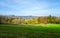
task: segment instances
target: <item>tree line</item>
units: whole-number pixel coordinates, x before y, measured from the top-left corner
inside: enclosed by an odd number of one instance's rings
[[[60,24],[60,17],[53,16],[49,15],[50,16],[38,16],[33,18],[29,18],[31,17],[24,19],[26,18],[18,17],[14,17],[4,16],[0,16],[0,24],[4,23],[7,24]]]

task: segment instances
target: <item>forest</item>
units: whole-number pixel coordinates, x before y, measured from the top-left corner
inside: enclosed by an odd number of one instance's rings
[[[15,15],[10,16],[6,16],[0,15],[0,24],[4,23],[2,24],[6,23],[7,24],[60,24],[60,17],[50,15],[48,16],[13,16]]]

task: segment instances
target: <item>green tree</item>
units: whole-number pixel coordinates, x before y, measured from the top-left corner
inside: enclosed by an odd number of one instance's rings
[[[49,15],[47,18],[49,24],[50,23],[56,23],[56,17],[54,16]]]

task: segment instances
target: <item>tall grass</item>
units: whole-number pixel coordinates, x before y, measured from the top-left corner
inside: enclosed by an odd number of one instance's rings
[[[19,25],[15,24],[17,25],[13,24],[0,24],[0,38],[60,38],[60,24],[41,24],[37,26],[36,24],[36,26],[32,25],[30,26],[31,25],[24,26],[26,25]]]

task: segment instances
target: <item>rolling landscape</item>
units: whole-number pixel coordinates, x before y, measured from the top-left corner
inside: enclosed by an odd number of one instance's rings
[[[0,38],[60,38],[60,0],[0,0]]]
[[[13,17],[9,16],[0,16],[0,21],[1,19],[0,24],[0,37],[3,38],[60,38],[60,17],[53,16],[49,15],[51,16],[11,16]]]

